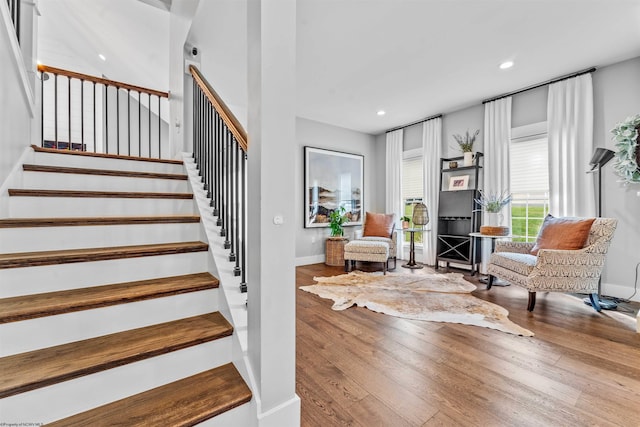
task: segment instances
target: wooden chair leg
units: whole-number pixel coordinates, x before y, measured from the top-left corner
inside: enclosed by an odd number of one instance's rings
[[[528,307],[527,308],[528,311],[531,312],[534,310],[536,299],[536,292],[533,292],[529,291]]]
[[[592,306],[597,312],[601,312],[602,309],[599,303],[599,298],[597,293],[591,293],[593,294],[589,294],[590,301]]]
[[[495,278],[493,275],[489,275],[486,289],[489,290],[490,290],[493,284],[493,282]]]

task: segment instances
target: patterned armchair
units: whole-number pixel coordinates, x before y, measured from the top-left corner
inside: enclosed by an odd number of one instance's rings
[[[491,255],[488,268],[489,280],[487,289],[491,289],[495,277],[523,287],[529,291],[528,311],[533,311],[535,303],[537,291],[552,292],[573,292],[588,293],[593,307],[597,312],[601,310],[598,300],[598,284],[605,261],[607,251],[617,225],[617,220],[609,218],[597,218],[592,225],[585,245],[582,249],[570,250],[540,249],[537,255],[529,254],[535,243],[512,242],[500,241],[496,242],[495,252]]]

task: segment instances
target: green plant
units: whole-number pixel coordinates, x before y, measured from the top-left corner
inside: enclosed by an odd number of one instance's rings
[[[621,177],[621,181],[626,185],[630,183],[640,183],[640,166],[638,163],[640,157],[638,145],[640,122],[640,114],[628,118],[623,122],[617,124],[615,128],[611,130],[616,147],[618,151],[615,154],[615,161],[614,168],[616,173]]]
[[[343,229],[343,225],[348,219],[345,208],[341,206],[329,213],[330,227],[330,237],[336,237],[343,236],[344,232]]]
[[[454,133],[453,137],[458,144],[462,152],[473,152],[473,145],[476,139],[479,134],[480,130],[478,129],[471,135],[467,129],[466,133],[464,137]]]
[[[507,190],[499,194],[493,192],[488,194],[480,190],[480,198],[474,200],[487,212],[492,213],[499,213],[502,209],[505,206],[511,202],[512,196]]]
[[[411,220],[412,219],[408,216],[403,216],[401,219],[401,221],[406,222],[410,222]]]

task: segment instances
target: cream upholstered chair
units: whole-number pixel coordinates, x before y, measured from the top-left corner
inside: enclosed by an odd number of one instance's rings
[[[383,267],[383,271],[386,275],[390,260],[393,259],[394,263],[393,269],[397,268],[397,233],[394,229],[394,214],[378,214],[366,212],[365,221],[363,230],[356,230],[354,239],[345,245],[345,270],[349,272],[356,261],[375,262],[379,262],[384,263]]]
[[[537,291],[552,292],[569,292],[588,293],[593,307],[597,311],[601,310],[598,300],[598,285],[607,252],[617,224],[617,220],[609,218],[597,218],[592,223],[584,248],[574,250],[540,249],[535,256],[530,253],[536,243],[513,242],[501,241],[496,242],[495,251],[491,256],[488,268],[489,280],[487,289],[491,289],[495,277],[513,284],[523,287],[529,291],[528,311],[533,311],[535,304]]]

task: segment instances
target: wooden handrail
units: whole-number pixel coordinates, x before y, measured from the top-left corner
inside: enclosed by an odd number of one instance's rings
[[[164,92],[137,86],[125,83],[89,75],[62,69],[40,64],[38,64],[38,71],[43,72],[47,72],[58,75],[63,75],[72,78],[76,78],[84,81],[88,81],[105,85],[106,86],[114,86],[119,88],[152,95],[160,97],[168,98],[169,96],[168,92]]]
[[[195,66],[191,65],[190,64],[189,69],[194,79],[203,92],[207,97],[236,139],[243,151],[247,153],[248,147],[248,138],[245,130],[238,120],[200,72]]]

